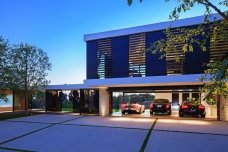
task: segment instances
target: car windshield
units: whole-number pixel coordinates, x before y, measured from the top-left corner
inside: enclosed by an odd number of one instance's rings
[[[139,102],[134,101],[131,101],[127,102],[123,102],[123,104],[139,104]]]
[[[152,102],[155,103],[169,103],[169,100],[165,99],[156,99]]]

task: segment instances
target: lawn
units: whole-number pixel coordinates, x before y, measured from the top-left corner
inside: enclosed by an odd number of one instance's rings
[[[22,117],[27,117],[28,116],[35,115],[37,114],[31,113],[27,114],[23,113],[12,113],[8,114],[0,114],[0,121],[10,119]]]

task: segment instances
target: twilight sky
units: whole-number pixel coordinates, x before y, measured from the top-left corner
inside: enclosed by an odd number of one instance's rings
[[[168,16],[175,4],[174,2],[165,3],[165,0],[146,0],[141,4],[136,0],[134,4],[130,7],[127,4],[127,0],[0,0],[0,35],[7,39],[12,43],[26,42],[43,49],[48,55],[52,64],[52,69],[49,73],[48,79],[51,80],[51,84],[62,84],[83,83],[83,80],[86,79],[86,45],[83,39],[85,34],[94,33],[142,25],[166,21],[169,20]],[[181,18],[185,18],[202,15],[205,10],[202,7],[198,6],[191,11],[182,15]],[[219,0],[211,0],[215,2]]]

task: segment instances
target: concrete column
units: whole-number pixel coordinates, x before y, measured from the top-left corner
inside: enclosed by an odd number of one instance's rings
[[[192,100],[192,93],[189,93],[189,99]]]
[[[179,93],[179,103],[180,105],[183,101],[182,97],[182,93]]]
[[[99,115],[104,116],[109,116],[109,106],[110,102],[109,99],[109,95],[107,91],[106,92],[107,88],[99,88]]]
[[[228,121],[228,97],[225,98],[224,96],[220,96],[220,120],[223,121]]]

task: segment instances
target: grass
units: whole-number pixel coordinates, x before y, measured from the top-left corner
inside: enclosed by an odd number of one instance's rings
[[[62,111],[66,111],[73,112],[73,107],[67,108],[63,107],[65,108],[62,108]]]
[[[11,113],[7,114],[0,114],[0,121],[10,119],[16,118],[25,117],[33,115],[34,115],[36,114],[29,113],[28,115],[24,113]]]
[[[112,113],[117,112],[121,111],[119,110],[121,109],[112,109]]]

